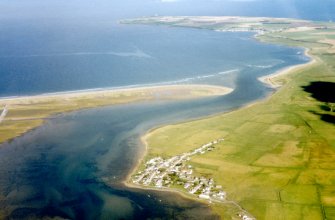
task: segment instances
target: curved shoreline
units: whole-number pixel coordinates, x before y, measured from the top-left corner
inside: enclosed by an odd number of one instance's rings
[[[172,124],[165,124],[152,128],[140,136],[140,141],[144,148],[136,163],[132,170],[130,171],[126,177],[127,178],[120,183],[124,184],[126,187],[145,190],[162,191],[176,193],[181,196],[185,198],[191,199],[204,204],[210,204],[208,200],[200,199],[185,192],[175,188],[171,188],[163,187],[159,188],[147,186],[144,186],[139,184],[135,184],[131,182],[131,177],[138,171],[140,166],[144,162],[147,155],[148,149],[148,144],[147,140],[152,133],[156,130]],[[292,74],[300,69],[303,69],[316,63],[316,59],[311,55],[309,53],[310,50],[307,48],[305,48],[305,55],[312,59],[309,62],[288,67],[266,76],[258,78],[262,83],[269,85],[273,88],[278,88],[282,85],[275,84],[272,80],[283,75]],[[258,103],[260,103],[272,97],[273,93],[263,99],[257,100],[247,105],[234,110],[228,112],[218,113],[211,115],[191,120],[189,120],[178,123],[179,124],[187,123],[191,121],[195,121],[210,118],[221,115],[226,115],[235,111],[241,109],[247,108]],[[243,211],[243,208],[233,201],[227,200],[226,204],[233,203],[239,206]]]
[[[264,76],[258,78],[258,80],[265,84],[270,86],[272,88],[279,88],[282,86],[272,81],[276,78],[285,75],[292,74],[296,71],[306,68],[309,66],[313,65],[318,62],[315,57],[310,54],[310,48],[304,48],[305,51],[304,54],[311,59],[309,62],[301,64],[293,65],[277,71],[271,74]],[[163,127],[167,126],[172,124],[167,124],[165,125],[161,125],[153,128],[144,133],[140,138],[141,143],[144,147],[143,157],[139,158],[137,164],[127,176],[126,180],[122,181],[125,185],[136,188],[151,189],[150,187],[142,187],[138,185],[132,184],[130,181],[131,176],[136,172],[143,161],[146,155],[148,148],[147,138],[156,130]],[[257,100],[249,104],[233,110],[228,112],[217,113],[199,118],[184,121],[177,124],[189,123],[188,122],[200,120],[228,114],[240,109],[248,108],[250,106],[257,104],[266,100],[270,98],[273,94],[273,93],[262,99]],[[155,189],[157,188],[152,188]]]
[[[46,98],[44,99],[57,98],[80,98],[84,96],[91,96],[106,95],[123,93],[130,92],[151,92],[175,90],[182,89],[191,91],[192,90],[196,91],[197,90],[206,90],[209,92],[208,96],[217,95],[224,95],[229,93],[233,91],[233,89],[227,87],[221,86],[210,85],[202,84],[177,84],[173,85],[164,85],[154,86],[134,87],[130,88],[110,89],[98,89],[80,90],[68,91],[52,93],[48,93],[36,95],[22,96],[0,97],[0,105],[4,102],[18,101],[22,100],[35,99],[41,99]],[[207,96],[205,93],[203,96]]]
[[[177,193],[184,197],[188,198],[193,199],[200,202],[205,202],[205,200],[201,200],[197,198],[191,196],[187,196],[187,193],[182,192],[177,189],[173,188],[160,188],[142,187],[138,185],[133,184],[129,181],[132,174],[137,170],[147,154],[148,149],[148,145],[146,139],[150,136],[152,132],[158,128],[162,127],[163,126],[159,126],[159,127],[151,129],[143,135],[141,137],[141,141],[144,145],[145,151],[141,152],[142,156],[138,161],[137,165],[133,167],[135,168],[129,174],[126,179],[123,183],[128,187],[148,190],[165,191],[167,191]],[[297,71],[305,68],[310,65],[313,65],[317,60],[309,54],[309,50],[305,48],[305,54],[312,58],[309,62],[288,67],[278,71],[272,74],[262,77],[259,78],[259,80],[266,84],[267,84],[274,88],[278,88],[280,85],[274,82],[274,79],[280,76],[282,76],[288,74],[292,74]],[[268,95],[265,99],[257,100],[251,104],[256,104],[265,100],[272,97],[272,95]],[[216,113],[219,115],[225,115],[228,113]],[[209,115],[211,116],[203,117],[206,118],[213,117],[213,115]],[[246,107],[244,106],[239,109],[243,109]],[[204,118],[200,118],[196,120],[199,120]],[[187,121],[185,122],[180,122],[183,123],[189,122]]]
[[[173,187],[169,188],[165,187],[158,188],[153,186],[145,186],[138,184],[132,183],[131,178],[134,174],[138,172],[140,167],[145,161],[145,159],[148,154],[148,144],[147,140],[152,133],[156,130],[172,124],[160,125],[162,126],[155,127],[149,130],[140,137],[141,144],[143,145],[144,149],[139,156],[135,166],[133,168],[128,174],[126,178],[122,183],[125,186],[130,188],[153,191],[160,191],[176,193],[181,196],[185,198],[205,204],[210,205],[211,203],[216,204],[233,204],[238,207],[239,207],[241,211],[238,215],[244,215],[241,213],[245,213],[253,215],[247,211],[235,201],[227,200],[224,202],[218,202],[214,200],[207,200],[198,198],[198,197]],[[217,116],[226,115],[230,113],[233,113],[238,110],[247,108],[249,107],[265,101],[271,98],[275,92],[279,90],[281,86],[274,82],[273,80],[278,77],[290,74],[293,74],[300,70],[307,68],[317,63],[316,58],[309,54],[309,49],[305,47],[305,54],[312,59],[309,62],[288,67],[266,76],[262,80],[261,77],[257,79],[267,85],[276,90],[263,99],[257,100],[245,106],[241,106],[240,108],[227,112],[215,114],[199,118],[193,120],[189,120],[178,123],[178,124],[182,124],[187,123],[191,121],[195,121],[213,117]],[[220,214],[215,212],[212,208],[213,213]],[[257,218],[251,217],[253,219]]]
[[[315,57],[310,54],[310,49],[308,48],[304,48],[304,55],[310,59],[308,62],[287,67],[277,71],[271,74],[263,76],[258,78],[259,81],[269,86],[270,87],[275,89],[281,87],[281,85],[275,82],[275,79],[282,76],[292,73],[293,71],[297,71],[307,67],[316,63],[317,62]]]
[[[151,135],[153,131],[161,127],[163,126],[160,126],[160,127],[151,129],[150,131],[141,136],[141,142],[144,146],[145,150],[143,152],[143,157],[138,159],[136,166],[133,167],[132,171],[128,173],[126,179],[121,182],[125,187],[143,190],[155,191],[159,191],[175,193],[184,198],[193,200],[209,206],[211,204],[226,204],[224,205],[230,204],[237,208],[239,211],[238,215],[245,216],[249,216],[247,217],[251,220],[255,220],[255,218],[247,211],[240,205],[236,202],[232,200],[226,199],[222,200],[215,198],[211,197],[210,199],[202,199],[204,198],[194,196],[194,194],[191,194],[179,189],[171,187],[166,187],[162,186],[162,187],[145,186],[140,184],[136,184],[130,181],[131,180],[131,176],[137,171],[139,167],[142,163],[145,157],[145,153],[147,152],[148,148],[147,138]]]
[[[141,189],[148,190],[158,190],[174,192],[180,194],[185,197],[201,202],[205,202],[207,200],[199,199],[175,188],[170,188],[166,189],[161,188],[149,187],[131,183],[131,176],[135,174],[139,169],[139,168],[145,159],[148,153],[148,144],[147,140],[150,135],[156,130],[163,127],[168,126],[169,125],[164,125],[153,128],[148,131],[140,137],[141,142],[144,147],[144,151],[138,160],[135,166],[127,176],[126,180],[123,181],[124,185],[128,187]],[[274,92],[278,91],[282,85],[274,81],[279,77],[285,76],[285,75],[297,73],[299,70],[303,70],[317,63],[317,58],[310,54],[311,48],[303,47],[305,56],[311,58],[308,62],[287,67],[265,76],[259,77],[258,80],[275,90]],[[266,97],[239,108],[237,109],[242,109],[247,108],[252,105],[263,102],[269,99],[273,96],[273,93]],[[229,112],[219,113],[212,115],[207,116],[196,119],[197,120],[214,117],[217,115],[226,115],[237,110],[235,110]],[[195,120],[187,120],[177,124],[182,124],[187,123]]]

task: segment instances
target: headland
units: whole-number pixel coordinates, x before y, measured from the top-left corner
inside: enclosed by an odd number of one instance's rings
[[[27,96],[7,98],[0,99],[0,105],[4,108],[0,110],[7,113],[1,120],[0,133],[0,143],[10,140],[22,134],[43,124],[44,120],[59,114],[89,108],[143,101],[160,100],[171,100],[190,99],[203,97],[224,95],[232,92],[232,89],[224,87],[203,85],[167,85],[165,86],[158,86],[118,89],[106,89],[79,91],[75,91],[31,96]]]
[[[328,88],[329,92],[334,90],[335,81],[334,52],[335,25],[331,22],[317,22],[279,18],[211,17],[150,17],[123,21],[123,23],[136,24],[165,25],[180,27],[201,28],[219,31],[249,31],[256,32],[255,38],[263,42],[305,48],[311,60],[308,64],[292,67],[263,78],[262,80],[276,86],[281,85],[273,95],[265,100],[232,112],[194,121],[166,126],[152,130],[143,138],[147,147],[146,155],[129,181],[136,181],[143,172],[151,166],[149,162],[153,159],[158,164],[184,153],[191,152],[219,138],[225,138],[209,152],[196,154],[189,159],[180,163],[179,169],[167,174],[168,187],[186,192],[190,186],[192,191],[201,183],[202,187],[196,190],[193,197],[207,201],[210,207],[224,219],[244,219],[251,216],[245,216],[233,207],[215,201],[213,192],[206,189],[212,187],[210,182],[204,180],[213,180],[226,194],[227,201],[233,201],[257,219],[334,219],[335,207],[334,186],[335,180],[335,143],[334,134],[335,114],[330,104],[335,101],[330,98],[322,85]],[[160,187],[161,179],[148,176],[140,185],[147,187]],[[181,176],[184,166],[192,168],[192,175],[198,178],[197,184]],[[166,171],[158,169],[158,175]]]

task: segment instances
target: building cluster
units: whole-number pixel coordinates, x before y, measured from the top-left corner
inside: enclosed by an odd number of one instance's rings
[[[240,220],[255,220],[255,218],[253,217],[251,217],[244,213],[241,213],[237,215],[242,219]]]
[[[223,27],[218,29],[217,30],[217,31],[224,32],[256,32],[257,35],[262,35],[269,31],[265,29],[260,27]]]
[[[223,139],[219,139],[212,142],[205,144],[191,152],[186,153],[179,155],[166,159],[159,157],[153,158],[148,161],[145,165],[145,169],[136,174],[133,178],[133,183],[146,185],[147,186],[152,186],[160,188],[163,187],[178,186],[184,189],[191,194],[195,194],[202,199],[213,200],[217,200],[224,201],[227,193],[222,190],[222,186],[216,184],[212,178],[199,177],[193,176],[193,170],[191,165],[187,165],[186,162],[189,161],[192,156],[199,154],[203,154],[210,151],[214,149],[216,144],[223,141]]]
[[[222,138],[206,144],[190,152],[164,159],[160,157],[153,158],[146,162],[145,169],[134,175],[132,179],[133,183],[153,187],[161,188],[173,186],[187,191],[188,193],[196,195],[201,199],[218,202],[227,202],[226,197],[226,192],[222,190],[222,185],[216,185],[212,178],[199,177],[195,176],[191,165],[186,164],[194,155],[205,154],[206,152],[213,151],[216,145],[224,140]],[[239,206],[238,207],[244,212],[237,214],[243,220],[254,220],[254,218],[252,217]]]

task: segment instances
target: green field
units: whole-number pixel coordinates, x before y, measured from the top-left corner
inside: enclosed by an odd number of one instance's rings
[[[322,41],[326,39],[334,39],[335,31],[315,29],[297,32],[281,31],[268,33],[258,37],[263,41],[294,46],[302,46],[310,49],[310,54],[316,59],[315,63],[294,70],[289,74],[277,77],[272,80],[283,86],[268,99],[236,111],[208,118],[160,128],[154,130],[145,138],[149,148],[145,159],[160,155],[164,157],[176,155],[189,151],[218,138],[224,137],[225,141],[221,143],[211,152],[193,157],[189,163],[193,165],[197,175],[211,177],[227,191],[229,199],[235,201],[258,219],[335,219],[335,112],[331,112],[325,100],[317,100],[318,92],[322,91],[322,87],[315,90],[310,86],[314,83],[335,85],[335,53],[333,49],[334,45]],[[213,203],[212,208],[226,219],[237,217],[230,215],[232,207]],[[327,92],[335,96],[335,88]],[[306,91],[313,90],[316,94]]]

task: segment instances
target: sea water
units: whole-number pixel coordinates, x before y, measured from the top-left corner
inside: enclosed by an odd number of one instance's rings
[[[225,96],[178,102],[155,100],[148,102],[86,110],[58,116],[54,119],[49,120],[42,126],[0,147],[0,171],[1,213],[8,217],[15,219],[43,217],[47,216],[74,219],[144,219],[148,218],[213,219],[217,218],[205,205],[185,199],[174,193],[126,188],[122,183],[144,153],[139,137],[148,130],[161,125],[183,121],[235,109],[269,95],[273,90],[257,80],[258,77],[272,73],[288,66],[308,62],[301,48],[293,48],[261,43],[252,38],[253,33],[226,33],[203,30],[155,26],[123,25],[117,23],[117,19],[152,14],[156,12],[188,15],[185,4],[178,12],[175,6],[158,1],[143,1],[142,5],[133,1],[116,2],[114,6],[103,1],[88,6],[88,2],[71,1],[68,5],[61,1],[52,4],[40,1],[24,2],[2,2],[0,46],[0,97],[103,88],[135,87],[150,85],[196,83],[228,86],[234,88],[233,92]],[[188,13],[202,15],[209,7],[200,7],[200,2]],[[213,9],[206,14],[216,14]]]
[[[129,25],[106,25],[102,27],[90,27],[77,30],[64,30],[57,28],[49,27],[46,34],[44,28],[34,28],[25,31],[25,37],[17,44],[17,40],[22,33],[12,33],[11,39],[0,40],[1,49],[0,54],[0,96],[16,96],[89,89],[131,87],[168,84],[187,84],[202,83],[223,85],[231,75],[236,75],[242,72],[257,71],[261,73],[266,71],[269,73],[278,68],[299,62],[303,57],[295,54],[298,50],[267,44],[263,44],[251,38],[253,33],[226,33],[204,30],[151,26]]]
[[[0,190],[2,197],[0,204],[2,212],[9,218],[18,219],[27,218],[58,217],[73,219],[148,219],[152,218],[169,219],[214,219],[218,218],[207,206],[184,198],[175,193],[134,189],[126,187],[123,183],[138,161],[142,158],[144,151],[140,138],[148,130],[161,125],[178,122],[210,115],[216,113],[232,110],[269,95],[273,90],[257,81],[258,77],[285,66],[284,63],[301,63],[303,59],[296,53],[297,49],[281,48],[282,52],[287,51],[277,68],[258,67],[258,63],[247,69],[230,71],[212,76],[217,78],[216,83],[229,84],[235,89],[232,93],[223,96],[186,101],[163,101],[158,99],[146,102],[107,107],[70,113],[46,121],[44,125],[8,143],[2,144],[0,148]],[[201,78],[207,81],[210,77]]]

